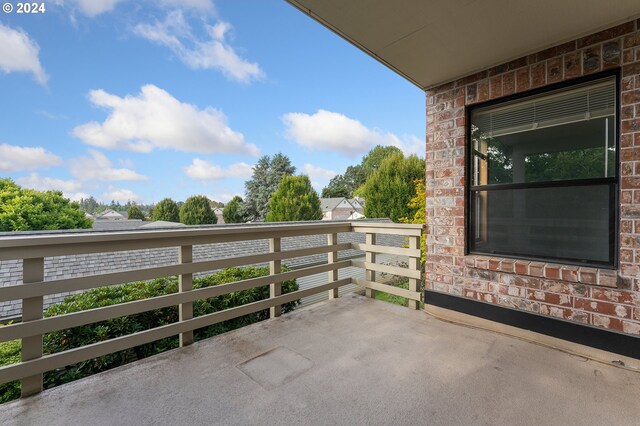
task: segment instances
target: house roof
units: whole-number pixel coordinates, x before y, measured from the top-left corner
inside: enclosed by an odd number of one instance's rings
[[[112,209],[108,209],[103,212],[95,216],[95,218],[99,220],[102,219],[127,219],[128,215],[126,212],[119,212]]]
[[[429,0],[286,0],[291,4],[421,88],[426,89],[527,55],[640,17],[639,0],[547,0],[525,1],[493,0],[476,1],[456,0],[445,1]]]
[[[343,202],[347,203],[349,208],[355,208],[346,198],[342,197],[343,198],[338,197],[336,198],[320,198],[321,208],[323,212],[326,212],[334,210],[336,208]]]

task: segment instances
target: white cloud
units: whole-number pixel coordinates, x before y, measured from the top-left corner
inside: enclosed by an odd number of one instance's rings
[[[376,145],[395,145],[407,154],[418,152],[416,145],[417,138],[413,136],[405,136],[403,141],[393,133],[384,133],[376,129],[370,129],[357,120],[348,117],[342,114],[321,109],[312,115],[301,113],[288,113],[282,117],[285,127],[286,136],[297,144],[310,149],[340,152],[351,158],[364,153]]]
[[[90,194],[89,194],[82,192],[77,192],[73,193],[63,193],[64,197],[69,199],[69,200],[78,202],[83,199],[87,199],[90,198]]]
[[[36,81],[42,85],[46,84],[48,77],[39,60],[39,47],[37,43],[31,39],[27,33],[19,29],[17,30],[0,24],[0,70],[6,74],[14,72],[27,72],[32,73]]]
[[[241,196],[242,198],[242,194],[238,193],[224,192],[220,193],[219,193],[211,195],[207,195],[207,197],[211,200],[217,201],[220,202],[225,203],[225,204],[230,201],[236,196]]]
[[[311,178],[326,180],[329,180],[338,174],[335,171],[318,167],[308,163],[303,165],[302,170]]]
[[[313,187],[317,190],[321,190],[328,183],[330,179],[337,175],[335,171],[318,167],[308,163],[305,163],[302,168],[303,173],[308,175],[311,181]]]
[[[139,203],[142,202],[142,198],[129,189],[111,187],[110,185],[107,192],[103,193],[102,197],[106,202],[110,202],[112,200],[117,202],[124,203],[130,201]]]
[[[0,171],[4,172],[8,172],[28,170],[33,170],[39,168],[44,168],[54,166],[60,164],[61,158],[47,151],[41,147],[24,147],[5,144],[0,144]]]
[[[229,128],[225,115],[220,111],[210,107],[200,110],[193,105],[181,102],[162,89],[154,85],[144,85],[137,96],[118,97],[101,90],[91,91],[89,97],[93,104],[110,110],[109,115],[103,123],[91,122],[73,128],[73,135],[90,145],[111,149],[121,149],[139,152],[150,152],[154,149],[174,149],[180,151],[206,153],[241,153],[256,156],[260,154],[256,145],[244,143],[244,135]]]
[[[74,4],[83,14],[90,17],[94,17],[101,14],[112,11],[116,6],[116,5],[127,0],[72,0],[70,3]]]
[[[40,191],[57,190],[67,193],[80,191],[82,187],[82,183],[75,180],[66,180],[47,177],[43,177],[36,173],[32,173],[28,176],[16,179],[17,183],[24,187]]]
[[[95,17],[104,13],[113,11],[118,4],[123,3],[129,0],[52,0],[52,3],[61,6],[66,4],[73,8],[75,8],[88,17]],[[172,8],[178,8],[195,10],[201,12],[212,13],[216,11],[212,0],[156,0],[149,1],[147,6],[156,5]]]
[[[124,168],[112,168],[112,162],[103,154],[94,150],[89,150],[90,157],[83,157],[72,160],[70,167],[70,172],[75,178],[83,181],[92,180],[117,181],[134,181],[147,180],[148,178],[132,170]]]
[[[251,177],[253,172],[252,166],[244,162],[232,164],[226,168],[220,166],[198,158],[195,158],[190,165],[183,169],[186,174],[193,179],[204,180],[217,180],[227,178],[236,178],[247,179]]]
[[[139,24],[135,26],[134,31],[138,36],[168,48],[184,63],[192,69],[217,69],[230,79],[245,83],[264,78],[264,73],[257,63],[250,62],[240,57],[233,48],[226,42],[226,35],[231,28],[229,23],[222,21],[213,26],[204,23],[208,38],[199,40],[193,32],[181,11],[176,10],[169,13],[164,21],[151,24]]]

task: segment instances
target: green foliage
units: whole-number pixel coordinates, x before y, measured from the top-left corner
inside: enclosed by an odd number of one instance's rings
[[[210,204],[212,209],[218,208],[222,208],[224,207],[224,203],[213,200],[210,200]]]
[[[415,195],[408,204],[409,209],[414,209],[415,212],[412,218],[404,217],[399,220],[404,223],[409,223],[425,225],[426,223],[426,191],[425,182],[422,178],[415,180]],[[420,241],[421,257],[421,261],[424,265],[426,258],[426,235],[423,229]]]
[[[365,175],[365,179],[371,176],[380,166],[385,159],[393,155],[402,154],[402,151],[398,148],[394,146],[384,146],[378,145],[369,151],[369,153],[362,158],[361,165]]]
[[[408,299],[404,297],[391,294],[380,291],[376,291],[375,295],[375,299],[398,305],[404,306],[408,306]],[[393,286],[405,289],[408,289],[408,281],[405,280]]]
[[[382,162],[388,157],[395,154],[401,154],[401,150],[393,146],[384,146],[376,145],[368,154],[363,157],[359,165],[349,166],[346,170],[344,174],[336,175],[322,191],[322,198],[331,198],[340,197],[353,198],[356,192],[379,167]]]
[[[217,224],[217,218],[211,207],[210,200],[205,196],[201,195],[197,195],[188,198],[180,208],[179,213],[179,218],[181,223],[189,225]]]
[[[145,218],[144,214],[140,208],[136,205],[132,205],[127,211],[128,215],[128,219],[137,219],[144,220]]]
[[[21,188],[10,179],[0,179],[0,231],[54,230],[63,229],[91,228],[92,223],[79,208],[79,204],[65,199],[60,191],[48,191],[44,192]]]
[[[223,210],[223,218],[226,223],[245,223],[246,221],[244,205],[243,199],[239,196],[235,196],[232,200],[227,203]]]
[[[21,340],[13,340],[12,341],[0,342],[0,367],[17,363],[21,361]],[[0,384],[0,404],[20,397],[20,381],[13,381],[4,384]]]
[[[299,176],[285,176],[269,201],[269,212],[266,217],[267,222],[299,221],[314,220],[319,220],[323,217],[319,198],[316,192],[311,185],[309,178],[305,175]]]
[[[349,166],[346,170],[344,174],[337,175],[331,179],[329,183],[322,191],[322,198],[334,198],[341,197],[352,198],[354,191],[366,181],[366,176],[364,168],[360,165],[353,166]]]
[[[153,209],[152,217],[154,221],[162,221],[179,222],[179,210],[177,204],[170,198],[165,198],[155,205]]]
[[[409,207],[409,203],[416,194],[416,189],[414,183],[415,179],[425,179],[425,161],[413,155],[406,158],[400,153],[396,153],[385,159],[356,193],[365,199],[365,215],[370,218],[381,218],[386,217],[397,223],[402,218],[413,217],[416,211],[416,207]]]
[[[172,306],[164,308],[46,334],[43,340],[43,354],[56,353],[176,322],[178,318],[178,307]],[[52,306],[45,311],[44,316],[49,317],[159,296],[178,292],[178,282],[176,276],[145,282],[137,282],[114,286],[98,288],[68,297],[61,303]],[[179,338],[174,336],[48,372],[43,376],[46,389],[141,359],[177,347]],[[194,317],[201,316],[269,298],[269,285],[236,292],[193,302]],[[269,267],[246,267],[242,268],[229,268],[205,277],[195,278],[193,284],[194,289],[207,287],[269,275]],[[195,340],[203,339],[269,318],[269,309],[200,329],[194,331]],[[0,366],[20,362],[20,341],[0,342]],[[0,385],[0,401],[4,402],[19,397],[19,382]],[[296,279],[282,282],[282,294],[299,290]],[[296,301],[282,305],[282,313],[290,312],[300,303]]]
[[[273,157],[265,156],[261,157],[253,169],[253,174],[251,179],[245,183],[246,196],[245,200],[246,216],[246,220],[262,220],[266,217],[269,207],[269,201],[272,195],[276,190],[284,175],[294,175],[296,168],[291,163],[291,159],[280,153],[276,153]]]

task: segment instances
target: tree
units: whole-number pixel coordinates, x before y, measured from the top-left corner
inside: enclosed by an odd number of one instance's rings
[[[225,223],[245,223],[245,212],[243,199],[239,196],[235,196],[232,200],[227,203],[223,210],[223,218]]]
[[[192,225],[217,224],[217,218],[211,207],[210,200],[205,196],[201,195],[197,195],[188,198],[180,208],[179,215],[180,222],[187,225]]]
[[[361,165],[365,175],[365,180],[375,172],[380,166],[385,159],[395,154],[401,154],[402,152],[400,149],[394,146],[384,146],[378,145],[369,151],[369,153],[362,158]]]
[[[245,183],[246,194],[245,203],[247,213],[246,220],[263,220],[266,216],[269,209],[269,199],[278,187],[283,177],[295,173],[296,168],[291,164],[291,160],[286,156],[280,153],[276,153],[273,157],[265,156],[261,157],[253,169],[253,174],[251,179]]]
[[[145,219],[144,214],[140,208],[136,205],[135,204],[131,206],[130,206],[127,211],[128,215],[128,219],[138,219],[143,220]]]
[[[318,220],[323,217],[319,198],[316,192],[313,188],[309,179],[305,174],[300,176],[284,176],[279,186],[269,201],[269,212],[266,217],[267,222]]]
[[[179,222],[179,210],[177,204],[170,198],[165,198],[155,205],[153,209],[153,215],[152,217],[154,221],[160,221]]]
[[[422,179],[418,179],[414,181],[415,185],[415,191],[416,195],[412,198],[408,204],[409,209],[415,209],[415,214],[411,217],[402,217],[399,222],[426,225],[426,192],[425,181]],[[423,229],[420,240],[421,258],[422,263],[424,263],[426,258],[426,242],[425,233]]]
[[[360,165],[353,166],[348,166],[344,174],[342,175],[337,175],[331,179],[327,187],[323,188],[322,193],[322,198],[330,198],[341,197],[352,198],[354,191],[366,181],[366,176],[364,168]]]
[[[90,198],[82,198],[80,201],[80,209],[90,214],[93,214],[97,211],[100,206],[96,199],[92,196],[88,197]]]
[[[56,230],[65,229],[92,228],[92,223],[79,208],[79,203],[65,199],[61,191],[49,191],[43,192],[30,189],[23,189],[10,179],[0,179],[0,231]]]
[[[411,208],[407,205],[416,194],[416,189],[414,183],[415,179],[425,179],[425,162],[414,155],[405,158],[402,153],[396,153],[385,159],[367,180],[363,186],[356,192],[365,199],[365,215],[370,218],[379,218],[386,217],[396,222],[403,218],[415,216],[415,208]]]
[[[225,206],[224,203],[213,200],[210,200],[210,204],[212,209],[218,208],[222,208]]]
[[[377,170],[384,159],[392,155],[402,153],[399,148],[392,146],[386,146],[376,145],[368,154],[363,157],[359,165],[349,166],[343,175],[338,175],[331,179],[329,183],[322,191],[322,198],[342,197],[352,198],[359,187],[361,187],[372,174]]]

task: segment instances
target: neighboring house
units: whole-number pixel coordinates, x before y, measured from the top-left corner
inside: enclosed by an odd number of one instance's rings
[[[224,224],[223,212],[223,208],[217,207],[213,209],[213,210],[217,218],[217,224]]]
[[[378,1],[329,2],[332,6],[313,0],[287,0],[295,6],[418,86],[426,95],[426,310],[438,307],[466,313],[609,350],[624,351],[637,344],[640,331],[640,109],[640,3],[636,0],[598,1],[470,2]]]
[[[120,212],[110,209],[108,209],[103,212],[95,216],[95,220],[125,220],[129,217],[128,216],[127,212]]]
[[[321,207],[323,214],[323,220],[346,220],[352,217],[356,213],[364,217],[363,199],[333,198],[320,198]]]

